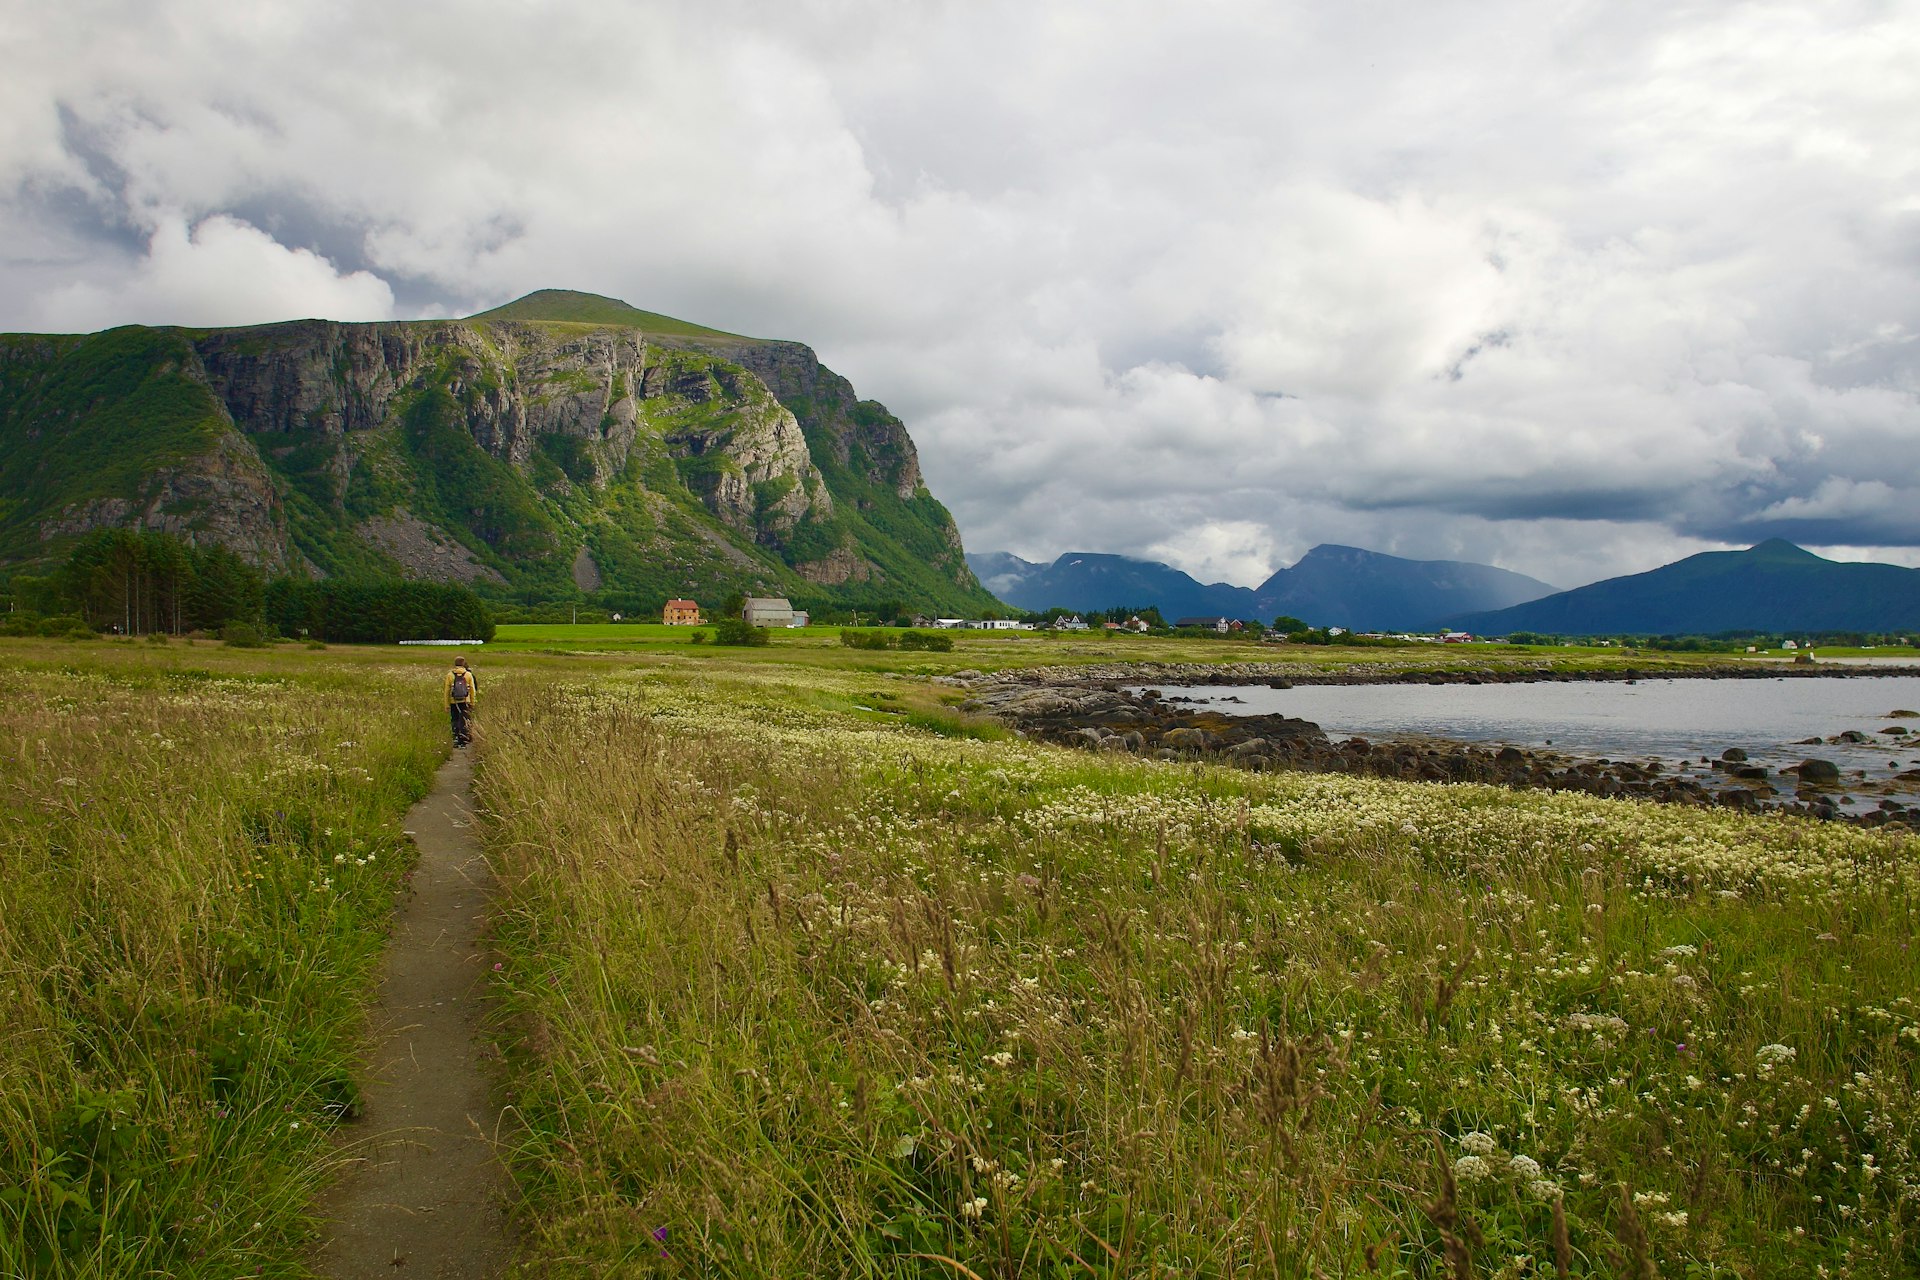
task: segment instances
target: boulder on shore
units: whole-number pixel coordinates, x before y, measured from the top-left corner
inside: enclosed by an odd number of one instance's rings
[[[1810,758],[1789,770],[1796,773],[1803,784],[1822,785],[1830,785],[1837,784],[1840,778],[1840,772],[1837,765],[1832,761],[1816,758]]]

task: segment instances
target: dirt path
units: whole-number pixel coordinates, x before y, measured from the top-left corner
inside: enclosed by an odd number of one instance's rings
[[[486,1278],[500,1274],[511,1252],[506,1220],[507,1178],[489,1142],[499,1122],[480,1063],[478,1036],[484,966],[480,933],[492,880],[471,827],[471,767],[463,751],[439,769],[434,790],[408,813],[406,825],[421,852],[411,894],[398,910],[372,1023],[378,1038],[350,1169],[322,1203],[323,1238],[310,1259],[318,1274],[340,1280],[379,1276]]]

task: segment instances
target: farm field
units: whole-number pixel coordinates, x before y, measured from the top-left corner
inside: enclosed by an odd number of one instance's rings
[[[1071,650],[1171,662],[1177,643],[963,639],[953,654],[867,653],[779,634],[765,651],[689,646],[555,655],[556,636],[475,652],[483,681],[475,791],[500,888],[493,908],[500,1091],[519,1121],[501,1148],[520,1189],[520,1267],[527,1275],[884,1276],[1908,1276],[1920,1269],[1919,863],[1913,841],[1850,828],[1541,793],[1223,769],[1035,747],[957,711],[958,692],[919,675]],[[439,651],[0,641],[0,1001],[0,1275],[299,1275],[308,1206],[351,1133],[358,1011],[408,852],[397,821],[444,753]]]

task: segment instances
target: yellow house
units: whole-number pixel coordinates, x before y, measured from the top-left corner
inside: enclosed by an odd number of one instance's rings
[[[663,622],[667,625],[697,625],[701,623],[700,608],[695,601],[675,598],[667,601],[663,611]]]

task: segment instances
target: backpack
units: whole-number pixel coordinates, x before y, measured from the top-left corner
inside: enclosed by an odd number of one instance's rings
[[[456,668],[453,673],[450,694],[452,701],[465,701],[471,696],[471,683],[468,672],[463,668]]]

